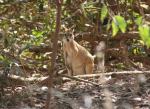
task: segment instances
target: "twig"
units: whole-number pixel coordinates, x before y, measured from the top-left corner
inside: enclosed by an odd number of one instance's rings
[[[78,77],[65,75],[63,74],[59,74],[59,76],[68,78],[74,80],[87,83],[98,86],[100,85],[94,82],[83,79],[82,79]]]
[[[95,72],[98,74],[90,74],[82,75],[72,76],[74,77],[66,75],[61,73],[62,74],[58,74],[58,76],[69,78],[69,79],[83,82],[98,86],[98,84],[94,82],[93,82],[83,79],[80,78],[89,78],[103,76],[107,76],[116,74],[117,75],[125,74],[130,75],[145,74],[150,74],[150,71],[122,71],[120,72],[111,72],[105,73]],[[17,85],[21,84],[25,84],[25,82],[34,83],[38,82],[40,86],[41,85],[45,85],[49,83],[47,82],[51,79],[48,78],[51,78],[47,76],[38,78],[34,77],[30,78],[32,77],[29,77],[27,78],[14,75],[10,75],[7,77],[13,81],[13,84]]]
[[[97,74],[93,74],[81,75],[74,76],[77,77],[80,78],[78,77],[83,78],[95,77],[102,76],[107,76],[115,74],[117,75],[124,74],[132,75],[139,74],[150,74],[150,71],[123,71],[119,72],[115,72],[103,73],[97,72]]]

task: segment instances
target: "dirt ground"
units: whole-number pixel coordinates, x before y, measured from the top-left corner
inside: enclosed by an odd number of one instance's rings
[[[94,82],[98,84],[99,85],[92,85],[88,83],[76,81],[72,80],[64,81],[60,84],[55,86],[51,91],[52,96],[51,100],[50,105],[53,109],[150,109],[150,74],[142,75],[144,74],[136,75],[132,75],[120,74],[122,75],[118,75],[93,78],[85,78],[87,79]],[[10,94],[8,92],[12,90],[8,88],[7,89],[5,96],[6,97],[2,96],[0,100],[1,101],[0,105],[1,109],[44,109],[45,103],[47,98],[48,88],[43,86],[44,87],[40,87],[35,85],[28,85],[27,87],[19,86],[21,87],[16,87],[15,91],[17,92]]]

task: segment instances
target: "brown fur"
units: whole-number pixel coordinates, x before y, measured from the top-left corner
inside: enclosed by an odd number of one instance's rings
[[[94,65],[94,56],[91,55],[84,47],[80,45],[72,38],[67,38],[65,37],[63,41],[63,50],[65,63],[67,67],[69,75],[74,75],[89,74],[93,73]]]

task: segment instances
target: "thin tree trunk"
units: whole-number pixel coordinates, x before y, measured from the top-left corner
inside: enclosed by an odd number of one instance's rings
[[[57,12],[56,19],[56,26],[55,33],[53,37],[53,44],[52,55],[51,59],[52,58],[51,62],[51,66],[49,70],[49,76],[50,80],[48,81],[48,85],[49,91],[48,92],[46,104],[45,109],[50,109],[51,107],[50,108],[51,93],[51,89],[53,85],[53,78],[55,73],[56,65],[57,50],[58,46],[57,47],[58,42],[58,38],[61,24],[61,6],[62,0],[56,0],[56,8]]]

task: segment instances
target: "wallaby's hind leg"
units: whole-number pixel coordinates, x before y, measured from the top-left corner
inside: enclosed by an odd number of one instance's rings
[[[72,70],[71,70],[67,68],[68,74],[69,76],[73,76],[73,74]]]
[[[73,76],[73,71],[71,66],[67,65],[67,69],[68,73],[69,76]]]
[[[82,67],[74,67],[73,70],[74,75],[81,75],[86,74],[84,72],[84,68]]]
[[[86,74],[92,74],[93,73],[94,65],[95,64],[87,64],[85,68]]]

